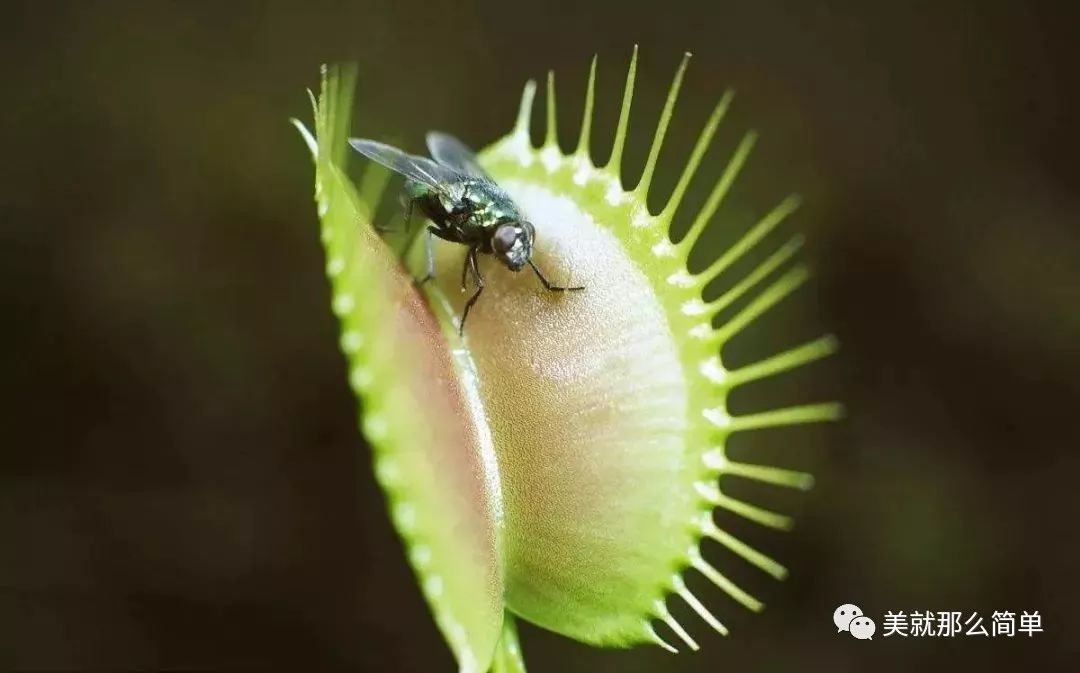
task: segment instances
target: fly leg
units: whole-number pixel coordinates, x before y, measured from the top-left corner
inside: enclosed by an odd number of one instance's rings
[[[557,286],[553,285],[543,274],[531,259],[527,261],[546,289],[549,291],[563,292],[568,291],[576,291],[585,290],[584,286],[567,287]]]
[[[469,259],[468,254],[463,264],[461,278],[461,290],[464,294],[467,288],[466,284],[467,278],[467,273],[469,269]],[[470,214],[466,214],[465,216],[457,226],[459,230],[468,220],[471,216]],[[470,248],[471,254],[475,254],[475,248]],[[476,262],[474,258],[473,263],[475,269]],[[478,270],[475,272],[478,278],[479,276]]]
[[[474,248],[470,248],[469,252],[466,256],[463,263],[461,278],[461,292],[464,293],[467,288],[466,284],[467,278],[467,274],[470,268],[470,258],[473,252]]]
[[[463,287],[464,285],[465,271],[470,268],[476,280],[477,288],[475,292],[466,302],[463,312],[459,330],[459,335],[463,335],[465,322],[470,310],[478,299],[484,288],[484,280],[479,271],[477,260],[477,248],[473,247],[469,250],[463,270]]]

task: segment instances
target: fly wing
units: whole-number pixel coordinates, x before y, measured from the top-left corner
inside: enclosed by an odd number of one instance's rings
[[[435,131],[431,131],[426,134],[426,141],[430,154],[440,165],[444,165],[471,176],[479,177],[491,182],[490,177],[480,165],[474,152],[458,139],[446,133]]]
[[[372,140],[353,138],[348,141],[351,147],[366,157],[414,181],[439,189],[446,183],[460,179],[460,174],[448,167],[441,165],[430,159],[409,154],[392,146]]]

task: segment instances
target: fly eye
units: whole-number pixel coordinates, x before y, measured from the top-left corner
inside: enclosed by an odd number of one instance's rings
[[[519,229],[513,225],[502,225],[496,229],[492,239],[492,246],[495,251],[499,253],[505,253],[511,249],[519,236]]]

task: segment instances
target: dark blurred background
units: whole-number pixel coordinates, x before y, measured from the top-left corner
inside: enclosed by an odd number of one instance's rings
[[[638,174],[671,75],[684,49],[695,53],[656,184],[665,193],[716,98],[730,85],[740,94],[689,200],[698,206],[742,132],[755,127],[763,137],[700,256],[703,261],[791,190],[807,198],[791,229],[806,231],[816,280],[732,346],[732,359],[746,361],[830,330],[843,340],[840,356],[736,397],[735,408],[839,397],[850,417],[838,426],[773,431],[737,440],[735,449],[818,473],[818,486],[805,497],[768,491],[764,503],[800,515],[793,534],[777,534],[729,519],[722,522],[789,565],[793,577],[776,584],[716,551],[718,564],[770,603],[762,616],[750,615],[713,588],[702,592],[734,634],[725,640],[692,623],[705,651],[675,658],[658,650],[599,651],[526,626],[522,628],[531,671],[752,671],[1065,670],[1076,666],[1078,407],[1080,384],[1080,261],[1075,22],[1063,12],[1022,3],[784,2],[507,2],[434,0],[420,5],[388,1],[333,2],[6,3],[3,18],[0,192],[3,402],[0,420],[0,669],[291,668],[432,672],[455,668],[413,582],[371,473],[331,316],[312,199],[312,164],[287,118],[311,116],[304,88],[317,86],[319,63],[346,59],[360,63],[357,130],[420,150],[423,130],[440,127],[482,146],[509,129],[523,80],[557,69],[564,146],[576,136],[588,59],[601,56],[595,150],[606,156],[631,45],[643,48],[627,163]],[[885,610],[1041,611],[1045,632],[1030,638],[881,639]],[[831,610],[850,600],[878,619],[878,636],[865,643],[834,633]]]

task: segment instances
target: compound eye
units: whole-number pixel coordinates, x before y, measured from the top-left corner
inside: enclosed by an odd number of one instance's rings
[[[495,251],[499,253],[506,253],[512,248],[518,238],[520,231],[517,226],[509,224],[505,224],[498,227],[495,232],[492,239],[492,246]]]

